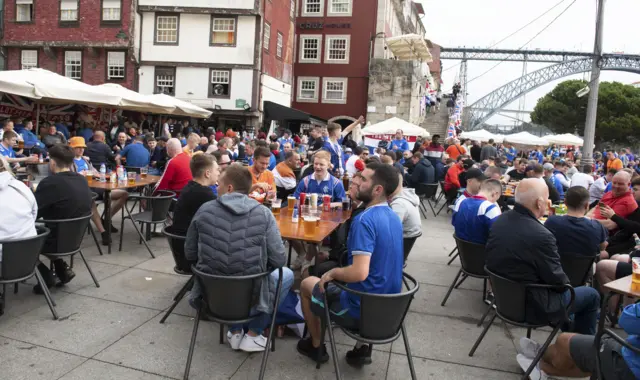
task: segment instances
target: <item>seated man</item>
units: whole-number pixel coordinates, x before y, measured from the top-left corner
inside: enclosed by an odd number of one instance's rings
[[[593,208],[601,199],[605,193],[607,187],[610,183],[612,181],[613,177],[617,172],[615,169],[611,169],[603,176],[594,181],[593,185],[589,188],[590,196],[591,208]]]
[[[503,214],[493,223],[486,246],[486,267],[496,274],[521,283],[560,285],[566,284],[570,281],[562,269],[555,236],[537,220],[546,213],[548,193],[547,186],[538,179],[523,179],[516,189],[514,209]],[[548,289],[530,289],[527,294],[526,315],[526,322],[534,324],[561,322],[571,298],[568,290],[563,293]],[[597,290],[587,287],[576,287],[573,308],[574,332],[593,335],[596,330],[596,321],[600,298]]]
[[[514,168],[511,170],[506,172],[505,178],[505,182],[512,181],[519,181],[526,178],[526,171],[528,163],[527,159],[520,159],[517,165],[514,164]]]
[[[481,186],[482,184],[487,178],[483,172],[479,169],[475,168],[471,168],[466,172],[467,186],[463,192],[456,200],[454,206],[454,213],[458,211],[458,206],[464,199],[472,197],[476,195],[480,192]]]
[[[540,179],[544,181],[548,189],[549,193],[549,199],[553,203],[559,202],[561,200],[558,191],[555,186],[550,180],[550,179],[545,177],[545,171],[542,165],[535,163],[537,164],[528,165],[526,168],[526,178],[536,178]]]
[[[173,233],[180,235],[186,235],[190,224],[195,214],[202,205],[207,202],[217,198],[213,191],[212,186],[216,185],[219,177],[219,169],[214,157],[208,154],[198,154],[193,156],[190,162],[190,167],[193,179],[187,183],[180,195],[174,210],[173,223]]]
[[[625,218],[624,218],[619,215],[610,207],[602,203],[600,210],[601,215],[609,219],[616,224],[619,229],[617,233],[609,238],[609,245],[607,248],[607,252],[611,255],[618,253],[626,253],[636,245],[632,234],[640,234],[640,208],[638,208]],[[635,201],[640,202],[640,179],[638,178],[632,181],[632,190]],[[629,266],[629,274],[632,272]]]
[[[605,379],[610,380],[632,380],[640,378],[640,357],[608,336],[603,336],[598,350],[595,349],[595,336],[567,333],[558,334],[556,341],[548,347],[539,363],[530,375],[530,379],[546,379],[550,376],[559,377],[575,377],[582,378],[589,377],[597,371],[596,360],[600,360],[600,367]],[[625,308],[619,320],[619,325],[628,335],[627,342],[634,347],[640,347],[640,304],[633,304]],[[517,360],[524,371],[528,368],[541,347],[537,342],[523,337],[520,341],[521,354],[517,354]],[[599,352],[598,357],[595,352]]]
[[[593,256],[597,255],[606,248],[608,233],[602,224],[585,216],[589,209],[589,193],[587,189],[581,186],[570,187],[565,196],[564,202],[567,207],[567,215],[555,215],[551,216],[546,220],[545,225],[555,236],[559,255],[576,255]]]
[[[8,163],[13,167],[18,167],[20,163],[26,162],[31,163],[38,163],[38,156],[22,157],[16,157],[16,153],[13,148],[16,143],[17,139],[17,134],[12,131],[6,131],[3,135],[0,144],[0,155],[5,157]]]
[[[105,133],[102,131],[96,131],[91,142],[87,143],[85,151],[87,158],[88,156],[95,169],[99,169],[101,164],[105,164],[107,168],[114,168],[116,163],[115,156],[112,150],[105,142]]]
[[[455,229],[455,235],[460,239],[473,243],[485,245],[487,241],[491,227],[496,219],[502,214],[500,208],[496,203],[502,193],[502,186],[500,182],[496,180],[490,179],[482,182],[478,194],[466,198],[459,202],[456,202],[456,212],[453,213],[452,224]]]
[[[360,297],[344,292],[331,284],[325,289],[324,285],[334,280],[345,282],[349,288],[363,292],[378,294],[392,294],[400,292],[402,284],[403,250],[402,225],[400,220],[388,205],[387,199],[398,186],[399,176],[393,167],[382,164],[371,164],[362,172],[362,180],[356,197],[367,204],[367,208],[353,220],[347,241],[348,257],[348,266],[333,269],[325,273],[321,278],[309,277],[302,281],[300,290],[303,314],[311,337],[298,341],[297,351],[315,361],[320,354],[320,360],[326,362],[329,358],[325,347],[320,347],[320,317],[324,315],[324,297],[327,296],[332,320],[336,323],[347,328],[354,329],[358,327],[360,315]],[[355,349],[347,353],[347,359],[349,363],[364,364],[371,363],[371,346],[357,344]]]
[[[257,191],[261,194],[270,194],[273,198],[275,195],[275,181],[272,171],[267,170],[270,164],[271,153],[269,149],[263,146],[259,146],[254,150],[253,161],[253,165],[249,167],[249,171],[252,177],[252,188],[250,193]]]
[[[47,128],[47,134],[42,138],[42,142],[48,150],[52,147],[57,144],[66,144],[67,140],[63,134],[56,129],[56,125],[52,124],[45,123],[44,128]]]
[[[295,170],[299,168],[300,156],[297,152],[290,150],[285,155],[284,161],[280,162],[273,171],[274,180],[276,187],[277,195],[276,193],[277,198],[286,201],[287,197],[293,194],[297,185]]]
[[[397,189],[389,196],[389,204],[393,211],[401,220],[403,227],[403,238],[405,239],[419,237],[422,233],[421,228],[422,226],[419,208],[420,199],[416,194],[414,189],[405,189],[402,184],[403,178],[402,172],[397,169],[399,177],[399,183]]]
[[[194,216],[188,231],[185,246],[186,260],[197,261],[196,268],[202,272],[218,275],[241,276],[255,274],[273,270],[270,276],[264,279],[255,293],[256,304],[252,307],[252,314],[260,316],[248,323],[248,332],[244,333],[242,325],[230,326],[227,338],[232,349],[248,352],[264,351],[268,341],[261,333],[269,324],[275,298],[275,291],[279,273],[273,269],[282,267],[286,261],[285,251],[276,221],[270,210],[247,196],[252,185],[252,177],[248,169],[239,164],[232,164],[221,176],[219,182],[219,198],[201,206]],[[292,270],[283,267],[283,274],[280,301],[283,302],[294,281]],[[201,288],[196,280],[189,298],[190,304],[194,307],[200,306]],[[214,241],[219,244],[209,244]]]
[[[474,161],[467,159],[468,160],[463,160],[464,155],[460,155],[457,162],[454,164],[447,170],[444,181],[444,188],[446,199],[449,204],[453,204],[453,203],[457,197],[458,191],[461,187],[459,179],[459,175],[467,169],[472,167]]]
[[[605,205],[610,207],[616,214],[623,218],[627,217],[635,211],[639,207],[630,189],[630,183],[631,177],[626,171],[620,171],[613,176],[612,183],[612,191],[604,194],[600,202]],[[617,231],[618,227],[616,223],[604,217],[601,213],[601,207],[594,207],[588,215],[601,223],[610,231]]]
[[[180,141],[175,138],[171,138],[167,143],[167,154],[170,159],[167,163],[166,168],[161,178],[156,187],[155,191],[167,190],[175,192],[178,197],[181,191],[192,178],[190,167],[190,156],[182,151],[182,147]]]
[[[435,173],[435,169],[429,160],[425,159],[422,153],[418,152],[413,154],[411,159],[412,163],[412,170],[411,174],[406,174],[405,179],[406,179],[407,187],[416,188],[420,184],[431,184],[436,183]]]
[[[543,165],[544,177],[545,181],[551,184],[556,190],[559,196],[560,201],[564,200],[564,188],[560,181],[559,181],[554,173],[554,165],[550,163],[546,163]]]
[[[127,167],[143,168],[148,166],[150,162],[150,155],[148,150],[144,145],[144,135],[137,135],[132,139],[133,141],[132,143],[126,146],[117,154],[116,158],[116,162],[120,162],[124,158],[126,162]]]
[[[584,165],[581,172],[576,172],[571,178],[570,187],[580,186],[588,190],[594,183],[592,172],[592,165]]]
[[[38,218],[54,220],[70,219],[90,215],[92,207],[92,200],[91,191],[85,178],[72,170],[75,153],[72,148],[66,145],[59,144],[51,147],[49,151],[50,160],[49,165],[52,175],[45,178],[40,182],[35,193],[35,197],[38,205]],[[56,274],[61,284],[66,284],[74,278],[75,274],[62,258],[54,258],[53,263]],[[48,236],[42,251],[45,256],[49,253],[57,253],[57,226],[50,225],[51,232]],[[55,279],[47,264],[41,263],[38,266],[47,287],[52,287],[55,283]],[[39,294],[43,291],[37,284],[33,291]]]

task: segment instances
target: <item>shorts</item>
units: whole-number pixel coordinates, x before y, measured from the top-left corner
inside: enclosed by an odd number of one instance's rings
[[[615,278],[615,279],[619,279],[628,276],[632,275],[632,265],[631,263],[619,262],[616,267]]]
[[[602,339],[599,353],[601,369],[607,380],[633,380],[635,377],[629,368],[622,355],[622,348],[624,347],[614,340],[605,336]],[[578,368],[582,371],[588,373],[592,373],[596,372],[596,363],[594,359],[595,348],[594,350],[595,337],[587,335],[576,335],[570,338],[569,347],[570,355]]]
[[[99,189],[91,188],[91,190],[92,192],[97,194],[98,196],[96,200],[104,200],[104,196],[105,190],[103,189]]]
[[[324,297],[327,297],[329,308],[330,319],[338,325],[350,330],[359,330],[359,319],[353,317],[349,312],[349,308],[343,308],[340,301],[340,296],[343,292],[343,290],[330,283],[324,293],[321,292],[319,286],[319,281],[314,287],[312,293],[311,312],[320,318],[323,319],[325,315],[324,304]]]

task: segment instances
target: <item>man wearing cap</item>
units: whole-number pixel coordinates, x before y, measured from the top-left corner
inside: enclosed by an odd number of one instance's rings
[[[467,184],[462,194],[456,199],[453,212],[457,212],[462,201],[467,198],[470,198],[479,194],[480,190],[482,184],[487,178],[483,171],[477,168],[472,167],[465,172]]]
[[[145,148],[143,144],[144,136],[139,135],[134,138],[134,142],[126,146],[116,157],[116,161],[120,162],[121,158],[126,158],[126,163],[128,167],[133,167],[140,168],[148,166],[150,161],[150,156],[149,151]]]
[[[403,137],[403,132],[401,129],[397,129],[395,136],[395,139],[391,141],[389,149],[394,151],[395,152],[402,152],[409,149],[409,146],[407,141]]]
[[[497,180],[491,180],[482,181],[478,194],[464,199],[458,203],[456,201],[456,209],[452,217],[452,224],[455,229],[455,234],[459,239],[478,244],[485,245],[488,239],[491,226],[497,217],[501,215],[500,207],[495,202],[500,198],[502,191],[502,184]],[[479,175],[484,177],[481,171]],[[480,169],[469,169],[478,171]]]
[[[413,167],[411,174],[405,174],[405,180],[407,183],[407,187],[416,188],[420,184],[429,184],[436,183],[435,173],[435,169],[429,160],[425,159],[421,152],[417,152],[413,154],[411,159]]]

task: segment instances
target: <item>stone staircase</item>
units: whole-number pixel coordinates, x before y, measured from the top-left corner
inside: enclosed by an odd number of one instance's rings
[[[443,140],[446,136],[448,121],[448,112],[447,108],[443,102],[438,113],[432,114],[427,115],[421,125],[424,128],[429,132],[432,137],[435,133],[436,134],[440,135]]]

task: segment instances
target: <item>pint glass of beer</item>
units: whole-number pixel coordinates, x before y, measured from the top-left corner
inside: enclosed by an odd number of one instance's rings
[[[640,291],[640,257],[635,257],[633,258],[632,259],[632,279],[631,290],[634,291]]]
[[[281,206],[282,204],[282,200],[278,199],[274,199],[272,203],[271,204],[271,209],[274,216],[278,216],[280,213]]]
[[[292,214],[293,212],[294,206],[295,208],[296,198],[293,196],[288,196],[287,201],[287,210],[288,214]]]
[[[140,169],[140,175],[141,179],[145,179],[146,178],[148,173],[148,168],[146,167],[144,167]]]
[[[129,172],[127,173],[128,181],[129,185],[134,185],[136,181],[136,173],[134,172]]]
[[[311,215],[305,215],[307,216],[303,216],[303,224],[304,232],[305,236],[311,236],[314,234],[319,218],[315,216]]]

